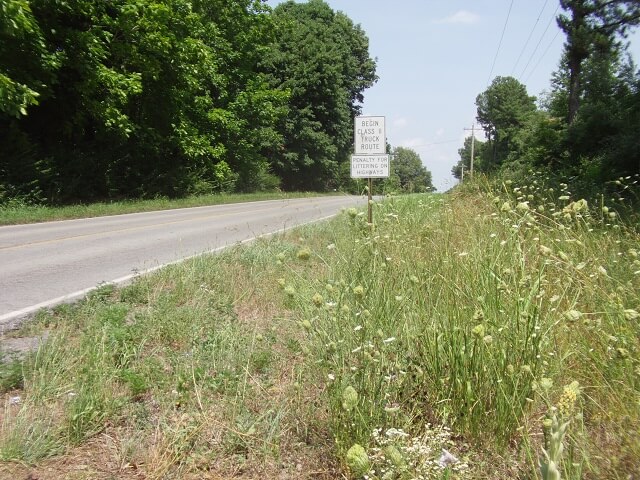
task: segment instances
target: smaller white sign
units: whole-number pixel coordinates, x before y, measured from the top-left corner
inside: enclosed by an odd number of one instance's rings
[[[389,177],[389,155],[351,155],[351,178],[385,178]]]

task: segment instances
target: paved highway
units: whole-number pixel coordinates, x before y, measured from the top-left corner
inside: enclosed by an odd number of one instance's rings
[[[161,211],[85,219],[0,227],[0,329],[11,328],[23,318],[42,308],[78,299],[102,283],[125,283],[138,274],[151,271],[169,263],[289,228],[335,215],[342,207],[366,206],[366,197],[341,196],[268,201]]]

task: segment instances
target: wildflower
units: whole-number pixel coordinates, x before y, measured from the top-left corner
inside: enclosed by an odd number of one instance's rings
[[[636,310],[632,309],[625,309],[623,313],[626,320],[635,320],[639,318],[640,318],[640,315]]]
[[[559,400],[557,405],[558,409],[563,416],[567,417],[573,413],[575,403],[580,392],[579,382],[573,381],[572,383],[564,387],[563,392]]]
[[[354,286],[353,291],[354,295],[358,297],[363,297],[364,295],[364,287],[360,285],[359,285],[355,287]]]
[[[442,468],[444,468],[452,464],[459,462],[459,459],[453,455],[448,451],[446,449],[442,449],[442,454],[438,461],[438,462]]]
[[[401,429],[397,429],[392,427],[388,429],[385,433],[385,435],[389,438],[393,440],[394,439],[405,438],[409,436],[409,434],[408,434]]]
[[[288,296],[292,297],[294,296],[296,292],[294,287],[290,285],[285,287],[285,292]]]
[[[544,377],[540,380],[539,384],[542,389],[546,391],[551,390],[549,389],[553,386],[553,382],[552,379]]]
[[[572,309],[564,313],[564,317],[568,320],[572,322],[579,320],[581,318],[582,314],[581,312]]]
[[[384,345],[385,344],[388,344],[393,342],[397,339],[394,337],[390,337],[383,340]]]
[[[277,256],[277,260],[281,262],[285,260],[286,256],[284,253],[280,252]]]
[[[542,256],[547,256],[551,254],[552,253],[552,249],[543,245],[540,245],[538,249],[540,254],[544,255]]]
[[[527,211],[531,208],[529,208],[528,202],[519,202],[516,207],[516,210],[521,211]]]
[[[328,250],[332,250],[336,248],[336,245],[333,243],[330,244],[326,246],[328,247],[326,247]]]
[[[350,311],[350,309],[348,305],[342,305],[340,311],[345,314],[348,314]]]
[[[302,321],[302,325],[307,331],[311,330],[312,326],[311,322],[307,319],[306,319]]]
[[[352,207],[347,210],[347,214],[352,218],[354,218],[356,217],[358,213],[357,209]]]
[[[283,288],[285,287],[286,281],[284,278],[278,278],[277,282],[280,287]]]
[[[301,260],[307,260],[310,258],[311,254],[310,250],[307,248],[303,248],[297,252],[297,258]]]
[[[317,293],[312,297],[312,301],[313,303],[316,307],[320,307],[323,303],[323,296],[318,293]]]
[[[493,339],[491,335],[487,335],[483,337],[483,341],[486,345],[490,345],[493,343]]]
[[[501,211],[504,212],[511,212],[511,206],[509,202],[504,202],[502,206],[501,207]]]
[[[412,283],[417,284],[419,281],[418,277],[414,275],[411,275],[409,279]]]
[[[566,195],[564,195],[559,197],[559,200],[565,201],[569,200],[570,197]]]
[[[329,373],[327,376],[329,381],[334,381],[335,379],[335,375],[333,373]]]
[[[357,405],[358,401],[358,394],[356,390],[351,386],[347,386],[343,391],[342,396],[342,405],[343,409],[350,413]]]
[[[387,460],[394,466],[399,469],[405,468],[405,460],[401,452],[397,448],[392,445],[387,445],[384,450],[384,455]]]
[[[355,444],[347,451],[346,458],[346,463],[354,476],[359,477],[364,475],[370,470],[370,462],[367,454],[364,448],[360,444]]]
[[[472,334],[477,337],[480,338],[484,337],[485,333],[485,326],[482,324],[477,324],[472,330]]]
[[[627,349],[620,347],[616,349],[616,352],[619,358],[624,359],[628,358],[629,356],[629,352]]]

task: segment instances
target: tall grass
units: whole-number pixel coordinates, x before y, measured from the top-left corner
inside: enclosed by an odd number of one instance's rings
[[[374,432],[402,429],[414,440],[423,437],[426,424],[445,424],[473,445],[503,454],[525,475],[536,471],[550,420],[555,415],[569,422],[566,455],[557,461],[563,478],[580,478],[582,474],[622,479],[640,463],[638,338],[640,265],[638,235],[620,223],[611,208],[591,209],[584,199],[572,199],[565,184],[555,196],[540,178],[533,177],[529,186],[502,185],[499,191],[484,188],[482,193],[468,193],[449,199],[420,196],[391,199],[376,206],[376,226],[367,225],[363,216],[353,211],[334,227],[331,245],[316,245],[312,255],[319,264],[328,264],[324,275],[285,278],[282,282],[300,314],[300,322],[307,335],[309,373],[320,371],[327,385],[333,429],[339,451],[349,466],[349,450],[354,444],[369,446],[369,478],[381,478],[391,462],[375,446]],[[405,458],[400,473],[419,468],[425,458],[417,458],[404,439],[395,446]],[[344,403],[355,390],[356,404]],[[431,459],[436,460],[441,452],[432,450]]]
[[[94,448],[119,479],[138,473],[153,478],[284,477],[399,479],[420,478],[627,478],[637,474],[640,463],[640,294],[640,241],[634,226],[620,221],[619,200],[586,201],[570,196],[570,185],[552,186],[534,173],[527,185],[477,183],[453,194],[392,197],[374,205],[374,225],[367,224],[365,213],[350,208],[329,223],[305,226],[287,234],[167,268],[120,290],[100,289],[82,304],[41,316],[34,327],[50,330],[47,343],[21,364],[22,381],[16,381],[16,368],[8,369],[12,394],[19,393],[21,402],[5,405],[0,433],[0,458],[8,462],[25,462],[38,468],[62,456],[71,465],[74,452]]]

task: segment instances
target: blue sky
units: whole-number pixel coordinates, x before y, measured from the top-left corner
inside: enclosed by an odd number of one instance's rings
[[[449,173],[459,158],[457,151],[469,133],[464,131],[476,121],[475,97],[485,90],[495,76],[513,76],[525,84],[530,95],[539,96],[542,91],[549,90],[551,74],[558,66],[564,39],[555,22],[555,16],[561,11],[557,0],[325,0],[334,10],[343,12],[363,28],[370,40],[370,55],[377,60],[378,82],[365,92],[363,114],[386,116],[387,139],[392,145],[409,147],[418,152],[425,166],[432,172],[434,185],[443,192],[457,183]],[[637,29],[630,37],[632,56],[640,64],[640,34]],[[279,0],[269,0],[269,5],[276,6]],[[481,131],[476,137],[483,138]]]

